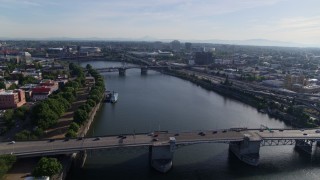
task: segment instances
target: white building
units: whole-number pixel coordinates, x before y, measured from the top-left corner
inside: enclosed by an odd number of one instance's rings
[[[98,47],[80,47],[80,52],[83,53],[100,53],[101,51],[102,50]]]
[[[20,52],[18,56],[20,62],[23,63],[28,64],[32,63],[32,57],[30,53],[28,52]]]

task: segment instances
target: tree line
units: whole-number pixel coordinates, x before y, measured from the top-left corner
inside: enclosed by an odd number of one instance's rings
[[[1,155],[0,158],[0,179],[4,178],[3,177],[12,166],[15,162],[16,161],[16,157],[12,155]]]
[[[52,94],[45,100],[40,102],[33,107],[30,114],[30,118],[32,122],[35,127],[32,131],[26,130],[20,131],[22,132],[15,134],[15,138],[19,140],[36,139],[40,137],[44,134],[44,130],[45,130],[57,124],[60,117],[70,108],[72,103],[75,101],[77,94],[77,90],[85,84],[85,77],[82,68],[71,63],[69,66],[70,70],[76,78],[76,79],[68,82],[60,89]]]
[[[86,67],[87,71],[90,76],[94,77],[95,81],[95,83],[91,88],[90,86],[90,90],[88,98],[85,103],[80,106],[74,113],[73,120],[74,121],[70,124],[69,129],[65,136],[68,137],[76,137],[79,129],[81,125],[82,125],[88,120],[90,113],[95,106],[99,103],[104,96],[105,88],[104,81],[101,75],[95,70],[94,70],[90,64],[89,63]]]

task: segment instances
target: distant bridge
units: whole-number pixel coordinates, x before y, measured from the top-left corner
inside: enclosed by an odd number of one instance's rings
[[[143,66],[133,65],[129,65],[131,66],[126,66],[110,67],[100,68],[96,68],[94,69],[98,71],[99,72],[113,72],[118,71],[119,73],[119,75],[125,75],[126,70],[129,69],[141,69],[141,74],[146,74],[149,68],[150,69],[166,69],[172,67],[170,66]]]
[[[114,67],[94,68],[99,72],[113,72],[118,71],[119,73],[119,75],[125,75],[126,70],[129,69],[141,69],[141,74],[146,74],[149,68],[150,69],[156,70],[167,69],[180,69],[184,68],[201,67],[206,67],[208,66],[198,65],[179,65],[172,63],[174,64],[164,65],[132,65],[126,66],[126,65]]]
[[[169,170],[172,164],[173,155],[176,149],[180,147],[194,144],[207,143],[225,143],[229,144],[229,149],[242,161],[251,165],[258,165],[259,161],[259,152],[261,146],[266,146],[294,145],[298,148],[310,154],[312,153],[312,149],[314,144],[320,141],[320,136],[319,129],[309,129],[305,130],[291,129],[270,129],[262,126],[262,129],[257,129],[235,128],[223,130],[219,130],[188,132],[175,133],[165,132],[155,132],[151,135],[146,134],[126,135],[125,138],[118,136],[91,137],[91,138],[65,140],[61,139],[53,140],[25,141],[11,143],[13,142],[0,142],[0,154],[13,154],[19,157],[25,157],[42,156],[74,153],[79,152],[83,153],[92,150],[120,148],[145,147],[149,148],[151,166],[162,172]]]

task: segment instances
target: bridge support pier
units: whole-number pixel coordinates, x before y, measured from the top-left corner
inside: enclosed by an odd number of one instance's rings
[[[146,75],[148,70],[148,67],[141,67],[141,73],[142,75]]]
[[[229,146],[229,150],[234,154],[242,161],[250,165],[257,166],[259,163],[259,159],[260,141],[251,141],[248,139],[243,140],[245,141],[237,142],[230,142]]]
[[[305,152],[309,154],[313,153],[312,152],[313,141],[312,143],[312,141],[304,140],[294,140],[296,141],[295,145],[295,149],[296,148]]]
[[[126,72],[126,69],[124,68],[120,68],[118,69],[119,73],[120,76],[124,76]]]
[[[170,145],[154,145],[149,147],[149,153],[150,163],[151,167],[160,172],[165,173],[168,171],[172,168],[174,151],[175,151],[175,142],[170,142]]]
[[[77,153],[76,154],[75,159],[75,163],[76,167],[83,168],[84,165],[87,157],[87,152],[85,151],[81,151]]]

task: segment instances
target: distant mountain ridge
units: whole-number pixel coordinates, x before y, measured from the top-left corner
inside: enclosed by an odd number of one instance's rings
[[[293,47],[320,47],[320,44],[306,44],[290,42],[278,41],[271,40],[265,39],[259,39],[237,40],[221,40],[217,39],[199,40],[195,40],[189,39],[191,40],[177,39],[182,42],[202,43],[223,44],[243,45],[258,46],[272,46]],[[170,42],[176,39],[160,39],[149,36],[143,36],[145,37],[137,38],[106,38],[94,37],[80,38],[64,37],[60,37],[38,38],[14,38],[0,37],[0,40],[37,40],[58,41],[138,41],[155,42],[153,41]]]

